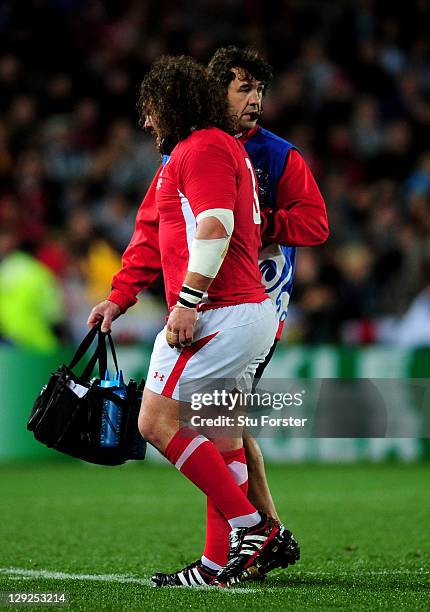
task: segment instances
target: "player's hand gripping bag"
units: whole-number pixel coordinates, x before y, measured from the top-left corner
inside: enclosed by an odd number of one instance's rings
[[[122,373],[118,368],[115,349],[111,336],[100,332],[100,324],[91,329],[81,343],[69,365],[61,365],[51,376],[48,382],[42,389],[34,404],[26,428],[33,432],[36,439],[47,446],[77,458],[93,463],[104,465],[119,465],[128,460],[144,460],[147,444],[138,431],[138,417],[144,381],[137,387],[136,382],[131,379],[127,386],[123,384]],[[92,356],[80,376],[76,375],[73,370],[89,350],[97,336],[97,344]],[[115,376],[110,381],[107,372],[106,336],[109,341],[109,345],[116,371]],[[98,361],[100,378],[90,380],[93,370]]]

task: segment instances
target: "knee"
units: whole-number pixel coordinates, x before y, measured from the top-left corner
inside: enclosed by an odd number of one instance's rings
[[[138,428],[141,435],[148,442],[156,446],[157,438],[157,433],[158,429],[156,424],[143,413],[141,412],[139,415],[138,424]]]
[[[139,416],[138,425],[139,432],[145,440],[164,454],[166,447],[176,428],[170,423],[162,419],[155,419],[148,416],[141,412]]]
[[[151,444],[157,448],[160,452],[164,453],[168,443],[178,429],[178,422],[177,407],[175,402],[169,398],[164,398],[149,391],[145,390],[138,419],[138,428],[141,435]]]

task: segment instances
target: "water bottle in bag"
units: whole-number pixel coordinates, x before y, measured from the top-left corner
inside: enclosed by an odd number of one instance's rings
[[[122,407],[113,400],[105,399],[103,402],[103,406],[100,441],[101,446],[107,448],[114,448],[118,446],[120,442],[122,414]],[[127,391],[124,383],[122,371],[119,371],[111,381],[108,370],[107,369],[104,379],[100,380],[100,387],[107,388],[114,388],[112,392],[120,398],[127,399]]]

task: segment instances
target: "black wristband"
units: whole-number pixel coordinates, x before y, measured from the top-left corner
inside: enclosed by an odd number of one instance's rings
[[[190,302],[185,299],[181,296],[179,296],[178,301],[177,303],[187,308],[194,309],[197,307],[197,304]]]
[[[178,299],[178,303],[185,307],[190,308],[195,308],[201,301],[205,292],[193,288],[186,285],[183,285],[180,292]]]

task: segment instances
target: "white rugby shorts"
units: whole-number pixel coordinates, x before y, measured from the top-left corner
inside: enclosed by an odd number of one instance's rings
[[[171,348],[167,343],[165,337],[166,328],[160,331],[155,340],[147,377],[146,387],[155,393],[181,401],[189,402],[193,393],[203,392],[207,390],[208,379],[233,381],[233,388],[243,391],[250,391],[257,366],[264,360],[273,343],[278,326],[278,319],[272,300],[267,299],[260,303],[248,303],[209,310],[199,312],[192,345],[181,349]]]

